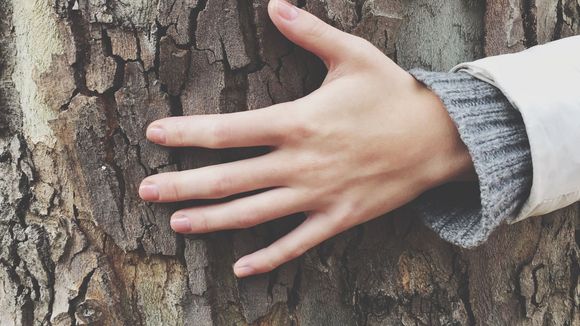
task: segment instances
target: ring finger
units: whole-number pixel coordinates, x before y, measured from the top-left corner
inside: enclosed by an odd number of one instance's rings
[[[297,190],[286,187],[282,187],[273,189],[257,194],[237,199],[224,203],[198,207],[194,207],[178,211],[171,217],[171,226],[176,232],[185,233],[204,233],[230,229],[238,229],[251,227],[277,218],[300,212],[309,210],[311,201],[306,197],[301,195]]]

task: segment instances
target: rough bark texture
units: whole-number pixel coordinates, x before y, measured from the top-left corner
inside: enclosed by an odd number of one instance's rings
[[[148,205],[138,199],[137,186],[142,178],[152,173],[198,167],[255,155],[261,151],[166,150],[144,141],[144,129],[149,122],[164,116],[230,112],[263,107],[303,96],[317,87],[326,71],[316,58],[286,41],[267,19],[265,0],[0,0],[0,241],[0,325],[53,324],[142,325],[580,325],[579,256],[577,222],[580,215],[577,204],[556,213],[500,228],[484,246],[466,251],[442,242],[404,208],[337,236],[269,274],[237,281],[230,268],[235,259],[272,241],[301,221],[298,215],[248,230],[189,237],[176,236],[170,229],[167,220],[175,205]],[[447,69],[456,63],[488,55],[516,51],[558,38],[580,33],[580,2],[573,0],[310,0],[297,3],[339,28],[367,38],[405,68]]]

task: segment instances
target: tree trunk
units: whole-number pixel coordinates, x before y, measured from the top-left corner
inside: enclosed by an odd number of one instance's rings
[[[268,19],[264,0],[0,0],[0,92],[0,319],[0,325],[53,324],[142,325],[580,325],[579,248],[576,227],[580,212],[578,204],[546,216],[499,228],[487,243],[473,250],[464,250],[442,241],[404,208],[345,232],[270,273],[241,280],[235,279],[231,267],[236,258],[266,245],[298,224],[302,216],[292,216],[247,230],[223,232],[202,236],[179,236],[170,230],[168,218],[177,205],[148,205],[137,198],[137,186],[143,177],[159,172],[192,168],[257,155],[262,149],[216,151],[200,149],[166,150],[144,140],[144,128],[160,117],[251,110],[301,97],[319,86],[326,70],[318,59],[283,39]],[[368,39],[405,68],[418,67],[443,71],[462,61],[514,51],[580,32],[580,3],[574,0],[310,0],[297,3],[339,28]]]

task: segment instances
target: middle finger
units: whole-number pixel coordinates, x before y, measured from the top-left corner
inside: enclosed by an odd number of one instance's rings
[[[171,202],[195,199],[211,199],[222,198],[239,193],[271,187],[282,186],[286,178],[287,173],[284,167],[284,161],[276,159],[276,151],[261,156],[237,161],[177,172],[169,172],[150,176],[143,180],[139,189],[139,194],[142,199],[154,202]]]

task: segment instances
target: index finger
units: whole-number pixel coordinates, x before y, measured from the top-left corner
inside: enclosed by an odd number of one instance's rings
[[[147,128],[146,136],[151,141],[164,146],[181,147],[190,146],[212,148],[246,147],[255,146],[277,146],[289,131],[291,119],[288,119],[288,112],[281,111],[291,109],[289,103],[283,103],[256,110],[222,114],[214,114],[164,118],[153,122]]]

